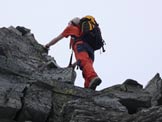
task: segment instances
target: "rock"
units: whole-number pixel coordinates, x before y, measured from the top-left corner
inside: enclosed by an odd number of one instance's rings
[[[31,30],[21,26],[17,26],[16,29],[23,34],[21,35],[23,36],[29,34]]]
[[[137,88],[141,89],[144,87],[136,81],[132,79],[128,79],[122,84],[126,86],[125,87],[127,91],[133,89],[131,88],[136,88],[139,89]],[[131,87],[130,89],[128,88]]]
[[[11,25],[8,29],[12,31],[18,35],[22,35],[22,34],[19,30],[12,26]]]
[[[149,81],[149,82],[145,88],[145,91],[149,92],[152,98],[151,100],[151,104],[154,106],[158,105],[162,105],[162,80],[158,72],[153,78],[153,79]]]
[[[75,80],[76,75],[75,71],[71,68],[63,68],[59,67],[54,59],[48,55],[43,46],[36,41],[33,36],[29,38],[29,33],[28,29],[24,28],[17,28],[12,27],[8,28],[1,28],[0,31],[0,95],[1,93],[0,102],[0,118],[9,119],[19,121],[45,122],[48,118],[52,110],[53,104],[53,96],[54,94],[52,89],[48,90],[46,86],[54,87],[53,84],[50,86],[52,82],[64,82],[73,85]],[[42,86],[42,82],[44,83]]]
[[[21,99],[23,95],[23,92],[26,86],[26,84],[22,83],[20,83],[18,78],[15,79],[13,76],[6,76],[2,74],[0,74],[0,116],[1,120],[3,118],[12,119],[16,117],[16,113],[22,108],[22,103]]]
[[[127,80],[121,85],[116,85],[112,87],[102,90],[101,94],[97,96],[105,97],[110,96],[112,98],[118,99],[118,101],[128,109],[128,113],[131,114],[136,113],[139,109],[143,108],[147,108],[151,106],[151,98],[150,94],[143,89],[142,88],[140,84],[136,81],[128,79],[129,80]]]
[[[45,122],[47,120],[47,116],[48,117],[52,107],[52,91],[49,90],[44,88],[39,87],[33,84],[33,85],[26,89],[25,94],[24,92],[23,105],[22,110],[20,112],[18,118],[16,118],[17,120],[21,122],[21,121],[30,120],[34,122]]]
[[[77,100],[71,101],[69,102],[63,107],[62,118],[63,119],[62,122],[106,122],[110,121],[112,122],[116,122],[120,121],[121,117],[128,114],[124,112],[115,111],[115,109],[110,106],[105,107],[105,106],[96,105],[94,101],[88,99],[84,100],[79,99]]]
[[[65,82],[69,82],[73,84],[75,79],[76,75],[72,68],[61,68],[57,65],[56,61],[52,58],[49,59],[49,56],[45,55],[45,51],[43,46],[37,43],[37,42],[34,38],[32,39],[25,36],[19,35],[17,33],[6,28],[1,28],[0,31],[0,50],[2,51],[0,57],[1,62],[0,65],[0,69],[11,74],[13,74],[25,77],[31,79],[39,80],[43,79],[48,80],[56,80]],[[50,60],[50,65],[49,63]]]
[[[132,79],[128,79],[121,84],[112,86],[99,91],[95,91],[79,87],[74,85],[75,84],[76,72],[71,68],[63,68],[57,65],[57,63],[53,57],[48,55],[48,50],[36,41],[30,29],[21,26],[15,27],[12,26],[8,28],[0,28],[0,122],[158,122],[162,121],[162,106],[161,108],[162,100],[161,94],[162,92],[160,74],[157,74],[148,84],[145,88],[137,81]]]
[[[161,122],[162,120],[162,106],[153,106],[153,107],[146,109],[144,109],[142,110],[137,113],[130,116],[126,116],[121,118],[120,122]]]

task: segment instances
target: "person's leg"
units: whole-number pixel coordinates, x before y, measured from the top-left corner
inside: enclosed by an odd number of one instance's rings
[[[88,60],[88,58],[84,60],[81,60],[81,64],[82,68],[83,76],[85,80],[84,86],[85,88],[89,88],[95,90],[98,85],[102,82],[100,78],[98,76],[93,67],[93,61],[89,58]],[[84,55],[86,55],[85,53]]]
[[[74,51],[77,62],[77,64],[80,68],[82,70],[83,76],[85,80],[84,87],[87,88],[89,87],[89,84],[92,79],[97,76],[97,74],[94,69],[93,66],[93,62],[91,58],[90,58],[86,48],[84,44],[83,43],[81,44],[76,44],[74,47]]]
[[[88,53],[86,52],[81,52],[76,54],[78,55],[75,57],[77,57],[78,65],[82,71],[83,73],[84,78],[85,80],[84,87],[87,88],[89,87],[89,84],[92,79],[97,76],[97,74],[94,69],[93,66],[93,62],[89,57]]]
[[[93,66],[93,62],[85,48],[83,44],[81,45],[79,45],[75,46],[74,51],[77,62],[77,64],[80,68],[82,70],[83,76],[85,80],[84,87],[86,88],[90,88],[94,90],[95,90],[96,86],[100,84],[102,82],[97,81],[98,77],[97,73],[95,71]],[[90,85],[90,83],[92,80],[93,82]]]

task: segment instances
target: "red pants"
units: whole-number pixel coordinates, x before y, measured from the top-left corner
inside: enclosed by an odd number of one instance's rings
[[[94,69],[93,66],[93,61],[90,57],[88,53],[84,47],[83,48],[83,49],[79,47],[78,48],[78,44],[75,44],[73,49],[75,54],[75,55],[78,65],[82,71],[84,79],[85,79],[84,86],[86,88],[90,87],[89,86],[90,81],[95,77],[97,76],[97,74]]]

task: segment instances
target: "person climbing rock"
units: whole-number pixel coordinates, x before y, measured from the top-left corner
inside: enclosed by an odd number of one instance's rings
[[[93,90],[95,90],[98,85],[102,82],[101,80],[94,69],[93,65],[94,59],[94,49],[87,43],[80,38],[82,34],[80,27],[80,19],[79,17],[75,17],[69,22],[67,27],[63,30],[63,32],[53,39],[48,43],[45,46],[45,48],[49,48],[53,45],[54,45],[63,38],[65,37],[66,38],[70,36],[71,37],[70,42],[70,48],[71,46],[73,50],[75,55],[76,61],[72,66],[76,67],[75,66],[75,65],[80,66],[78,67],[82,70],[83,78],[85,79],[84,86],[85,88],[89,88]]]

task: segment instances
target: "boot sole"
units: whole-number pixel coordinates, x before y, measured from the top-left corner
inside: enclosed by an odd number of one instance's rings
[[[102,80],[101,82],[101,79],[97,79],[99,80],[95,80],[89,88],[93,90],[95,90],[97,86],[101,84]]]

